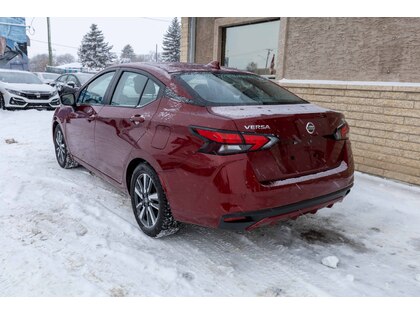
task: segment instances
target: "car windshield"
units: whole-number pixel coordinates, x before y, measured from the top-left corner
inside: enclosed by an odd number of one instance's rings
[[[88,81],[93,75],[94,74],[82,73],[78,73],[77,76],[79,80],[82,85]]]
[[[199,99],[195,100],[204,105],[218,106],[235,105],[263,105],[286,104],[292,104],[307,103],[307,102],[269,80],[257,75],[238,73],[231,73],[195,72],[179,74],[179,77]]]
[[[11,72],[13,71],[8,72],[4,71],[0,71],[0,81],[10,83],[14,83],[35,84],[43,84],[41,80],[34,74],[27,72]]]

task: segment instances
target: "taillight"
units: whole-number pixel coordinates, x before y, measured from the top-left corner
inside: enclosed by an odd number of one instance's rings
[[[252,151],[263,150],[271,147],[279,140],[275,137],[270,135],[262,135],[218,130],[196,127],[191,127],[193,133],[205,141],[205,143],[201,149],[200,147],[200,152],[225,155],[229,154],[242,153]]]
[[[345,120],[343,118],[340,122],[339,126],[338,126],[334,135],[334,138],[337,140],[343,140],[348,139],[349,131],[349,126]]]

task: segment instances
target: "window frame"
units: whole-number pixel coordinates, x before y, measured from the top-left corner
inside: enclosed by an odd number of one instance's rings
[[[105,106],[109,106],[115,108],[131,108],[129,109],[143,108],[156,101],[162,98],[166,85],[154,76],[148,72],[139,69],[127,67],[118,68],[117,72],[114,78],[114,82],[110,86],[110,90],[109,97],[104,105]],[[144,90],[149,80],[153,80],[152,81],[159,86],[159,91],[155,100],[149,102],[141,106],[139,105],[135,106],[125,105],[111,105],[112,98],[116,90],[118,84],[124,72],[129,72],[138,74],[146,76],[148,80],[147,80],[141,96],[143,95]],[[141,97],[140,98],[139,102],[141,101]]]
[[[98,75],[93,77],[82,86],[77,94],[77,98],[76,105],[78,106],[82,105],[97,106],[102,106],[106,105],[109,101],[109,94],[111,90],[110,90],[114,83],[118,72],[118,69],[110,69],[108,70],[98,74]],[[79,100],[81,95],[84,90],[88,88],[91,83],[101,77],[112,72],[114,72],[114,74],[109,85],[108,86],[106,91],[105,92],[102,103],[81,103]]]
[[[68,74],[62,74],[64,75],[60,75],[56,80],[56,82],[63,83],[61,84],[66,84],[68,78]],[[62,78],[64,78],[64,80],[62,81],[59,80]]]
[[[281,34],[281,22],[282,18],[278,17],[275,17],[271,18],[266,18],[262,20],[251,21],[243,22],[243,23],[223,25],[221,26],[220,35],[220,54],[221,66],[225,66],[226,50],[226,32],[228,28],[232,28],[244,26],[254,25],[266,23],[275,21],[279,21],[279,34]],[[280,40],[280,36],[278,39],[276,55],[277,55],[277,57],[280,52],[279,43],[281,39]],[[242,71],[246,71],[248,70],[242,69],[237,69]],[[277,69],[278,65],[274,68]]]

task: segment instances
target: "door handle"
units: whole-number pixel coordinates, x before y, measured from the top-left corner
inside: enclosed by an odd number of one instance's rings
[[[141,115],[137,114],[135,115],[134,115],[130,117],[130,121],[137,125],[144,122],[145,120],[145,118]]]

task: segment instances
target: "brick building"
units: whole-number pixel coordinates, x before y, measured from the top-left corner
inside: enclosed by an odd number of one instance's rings
[[[209,18],[182,18],[181,61],[203,63],[218,59],[223,65],[255,72],[276,80],[281,85],[307,100],[344,113],[351,127],[351,137],[356,167],[360,171],[420,185],[420,18]]]

